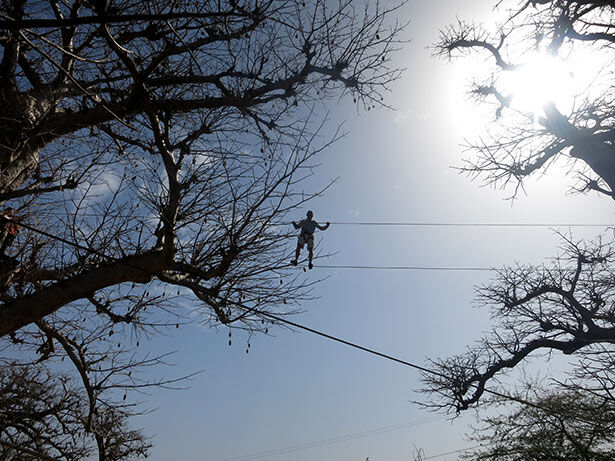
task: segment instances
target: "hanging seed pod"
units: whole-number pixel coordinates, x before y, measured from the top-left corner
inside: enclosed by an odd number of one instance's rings
[[[282,285],[283,284],[283,280],[281,278],[280,280],[280,284]]]
[[[114,333],[114,331],[112,330],[110,330],[108,336],[109,334],[109,337],[113,335]]]
[[[137,341],[136,346],[139,347],[139,341]]]
[[[179,323],[176,324],[176,329],[180,328],[179,327]]]
[[[261,321],[261,324],[264,324],[265,322],[265,321],[263,318]]]
[[[123,399],[125,401],[127,397],[127,394],[124,394]]]
[[[121,346],[120,342],[119,344],[118,342],[118,348],[122,347]]]
[[[251,348],[251,343],[248,343],[248,348]]]
[[[266,334],[268,334],[268,328],[266,328],[265,331]]]
[[[230,347],[232,344],[232,340],[228,340],[230,341],[228,343]]]
[[[283,303],[284,304],[285,304],[286,306],[287,302],[284,298]]]
[[[306,272],[306,268],[304,266],[303,271]]]
[[[249,349],[246,349],[246,354],[250,353],[249,352]]]
[[[180,295],[180,291],[178,288],[177,295]]]
[[[232,333],[230,330],[228,334],[229,338],[232,337]]]

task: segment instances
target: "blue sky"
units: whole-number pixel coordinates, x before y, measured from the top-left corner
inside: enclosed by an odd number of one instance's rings
[[[158,338],[148,345],[153,350],[177,350],[174,367],[164,372],[177,375],[205,368],[186,391],[156,391],[144,399],[157,410],[134,421],[154,437],[151,460],[158,461],[172,459],[222,461],[323,440],[416,422],[413,426],[285,454],[252,458],[265,460],[374,461],[410,461],[413,447],[422,447],[428,457],[469,446],[462,438],[474,416],[471,412],[451,422],[419,408],[412,401],[421,399],[417,371],[305,333],[274,328],[269,336],[252,337],[249,355],[245,353],[247,338],[234,332],[232,346],[228,346],[228,330],[185,326],[173,336]],[[562,222],[615,222],[611,201],[595,196],[568,196],[563,168],[554,167],[549,175],[528,184],[527,193],[512,204],[505,200],[511,191],[494,190],[459,174],[450,167],[461,163],[463,138],[476,135],[493,120],[493,114],[480,110],[463,95],[469,75],[463,76],[464,66],[431,58],[427,47],[437,40],[438,30],[459,17],[475,18],[488,13],[493,1],[444,1],[438,2],[414,1],[399,12],[403,19],[412,18],[408,33],[411,40],[396,57],[407,70],[389,97],[397,111],[377,110],[358,114],[351,102],[342,100],[330,113],[334,121],[346,120],[347,135],[319,158],[322,163],[310,185],[315,188],[338,176],[340,180],[326,195],[310,203],[317,221]],[[309,277],[329,276],[313,292],[318,299],[303,306],[307,311],[292,320],[423,366],[427,359],[461,353],[489,327],[489,315],[472,304],[474,286],[489,281],[489,272],[440,272],[333,270],[315,267]],[[338,253],[322,264],[349,265],[498,266],[512,262],[536,263],[556,254],[557,239],[548,228],[367,227],[339,225],[315,234],[319,250]],[[597,229],[574,229],[574,237],[595,236]],[[433,459],[454,460],[456,454]],[[306,210],[298,210],[296,220],[301,219]],[[295,243],[289,241],[289,255]]]

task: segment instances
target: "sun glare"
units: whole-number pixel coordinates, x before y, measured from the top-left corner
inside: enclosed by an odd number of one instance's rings
[[[515,70],[504,72],[500,82],[504,91],[512,96],[511,107],[518,110],[535,114],[541,114],[544,103],[553,102],[559,107],[568,106],[573,102],[575,91],[575,74],[569,63],[553,56],[536,53],[528,58],[521,67]]]
[[[610,80],[604,75],[605,63],[609,62],[606,56],[600,50],[578,49],[565,59],[542,52],[536,52],[527,56],[522,65],[515,70],[506,71],[501,74],[499,81],[501,94],[513,96],[510,103],[511,107],[525,113],[531,113],[535,115],[542,115],[544,103],[553,102],[562,113],[570,113],[581,98],[597,98],[604,90],[604,81]]]

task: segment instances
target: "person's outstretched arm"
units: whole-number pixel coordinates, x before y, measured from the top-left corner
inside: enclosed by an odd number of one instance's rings
[[[293,221],[291,222],[295,229],[299,229],[300,225],[301,224],[294,222],[296,221]]]
[[[328,223],[327,221],[326,225],[322,226],[318,224],[316,224],[319,229],[324,231],[324,230],[328,229],[328,228],[330,225],[329,221]]]

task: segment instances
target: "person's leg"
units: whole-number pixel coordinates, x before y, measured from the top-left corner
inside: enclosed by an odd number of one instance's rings
[[[313,267],[312,261],[313,259],[313,253],[314,243],[313,238],[314,237],[310,238],[308,242],[309,260],[309,266],[308,264],[309,269],[312,269]]]
[[[295,265],[297,265],[300,254],[301,248],[298,244],[295,253],[295,259],[292,261],[290,262],[293,263]]]
[[[8,239],[9,235],[5,228],[0,231],[0,255],[3,255],[6,249],[9,244]]]
[[[301,236],[300,235],[297,241],[297,245],[295,253],[295,259],[291,261],[291,264],[296,266],[298,264],[298,260],[300,255],[300,252],[304,244],[304,243]]]
[[[0,247],[0,254],[4,254],[5,250],[10,246],[15,239],[15,235],[13,234],[7,234],[1,246]]]

